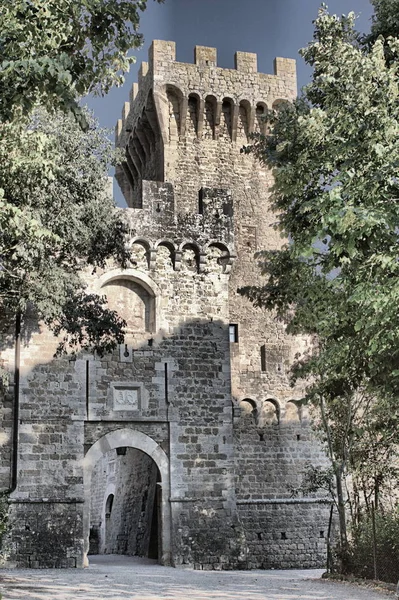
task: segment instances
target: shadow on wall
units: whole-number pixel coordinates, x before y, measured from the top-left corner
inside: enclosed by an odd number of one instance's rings
[[[92,473],[90,523],[90,541],[89,554],[118,554],[158,559],[158,524],[161,520],[159,512],[159,488],[157,484],[161,482],[159,470],[152,458],[143,452],[134,448],[120,447],[107,452],[96,464]]]
[[[200,431],[197,443],[183,448],[191,455],[182,477],[187,479],[190,492],[200,489],[203,497],[213,491],[213,482],[203,483],[203,476],[216,461],[220,462],[221,477],[217,473],[214,478],[227,489],[231,489],[228,471],[223,464],[224,454],[213,445],[201,461],[202,445],[209,443],[209,424],[224,426],[226,406],[231,408],[229,365],[228,325],[221,321],[191,320],[178,324],[169,334],[146,332],[146,338],[138,347],[132,338],[130,344],[122,345],[111,354],[103,357],[86,355],[45,360],[51,353],[50,335],[33,333],[29,346],[22,347],[18,471],[18,487],[11,500],[11,557],[20,567],[73,567],[82,565],[83,513],[80,508],[85,500],[82,469],[84,453],[109,435],[126,427],[149,440],[165,457],[169,450],[167,422],[172,412],[174,421],[183,429],[194,423]],[[158,555],[157,536],[159,513],[155,511],[158,470],[152,460],[136,450],[126,448],[125,458],[121,451],[119,460],[125,471],[122,483],[125,487],[125,499],[118,508],[118,488],[115,475],[115,489],[104,498],[104,522],[108,495],[114,494],[113,503],[107,502],[110,516],[124,513],[135,503],[139,505],[136,515],[129,519],[120,517],[111,528],[111,548],[107,548],[107,533],[101,538],[98,531],[98,551],[146,555]],[[5,407],[5,430],[8,437],[8,451],[12,441],[12,400]],[[2,452],[2,473],[11,473],[12,453]],[[192,543],[193,555],[190,562],[202,561],[201,544]],[[165,564],[165,540],[169,539],[169,562],[170,558],[170,531],[163,532],[161,561]],[[134,491],[127,487],[140,468],[147,478],[140,476]],[[166,488],[162,502],[162,516],[165,517],[170,491]],[[188,543],[189,527],[182,531],[181,547]],[[209,524],[218,518],[217,511],[209,515]],[[132,533],[132,523],[136,520],[136,534]],[[226,553],[226,547],[216,551],[221,555]],[[58,341],[53,339],[53,353]],[[21,537],[25,541],[21,544],[16,542]],[[3,487],[8,487],[7,478]]]
[[[174,494],[201,499],[200,507],[186,503],[179,510],[180,523],[174,523],[175,563],[195,565],[246,565],[245,536],[233,511],[226,515],[224,503],[235,504],[232,428],[234,416],[231,387],[229,325],[221,319],[194,319],[189,317],[190,311],[224,315],[226,296],[214,293],[214,281],[221,282],[223,250],[216,248],[207,259],[216,271],[209,274],[209,285],[196,272],[186,280],[185,320],[181,320],[180,305],[171,292],[166,306],[157,306],[160,294],[137,292],[137,281],[122,275],[120,285],[106,284],[110,305],[133,316],[126,342],[111,354],[101,357],[84,354],[55,360],[51,358],[58,342],[47,333],[31,334],[30,346],[22,348],[21,375],[18,487],[13,499],[12,522],[14,540],[22,537],[24,544],[14,543],[15,559],[20,566],[67,567],[82,566],[82,538],[88,551],[89,523],[87,507],[93,488],[83,489],[84,452],[91,461],[90,470],[99,459],[105,461],[106,478],[97,477],[100,500],[92,530],[97,529],[98,552],[149,554],[154,520],[154,491],[157,481],[156,470],[151,462],[145,463],[136,451],[147,447],[132,443],[133,452],[126,448],[125,463],[119,458],[122,492],[118,491],[117,472],[113,478],[107,470],[112,461],[101,456],[130,445],[108,442],[114,434],[126,428],[149,442],[165,485],[170,443],[168,423],[173,421],[177,434],[173,441],[173,468],[177,469],[182,488],[170,490],[168,482],[162,496],[163,527],[162,562],[169,565],[171,525],[169,496]],[[257,410],[254,434],[259,444],[258,428],[279,427],[281,416],[278,401],[267,396],[248,403]],[[251,445],[248,449],[255,466],[259,449],[244,418],[240,426]],[[115,516],[127,511],[135,502],[141,509],[130,519],[137,522],[134,534],[127,521]],[[5,413],[5,428],[11,444],[11,402]],[[299,469],[292,470],[292,457],[286,455],[277,464],[286,464],[297,478]],[[11,468],[10,456],[2,452],[2,473]],[[143,472],[132,491],[128,483],[139,470]],[[247,472],[248,456],[242,454],[243,474]],[[156,452],[163,457],[164,471],[155,457]],[[223,498],[217,509],[213,509],[215,496]],[[192,298],[198,298],[202,305],[192,306]],[[169,323],[169,332],[161,330],[163,322]],[[277,432],[274,446],[279,447],[281,439]],[[35,331],[33,325],[27,323],[27,331]],[[275,417],[266,410],[269,405],[275,412]],[[126,497],[117,510],[120,495]],[[111,527],[106,530],[107,512]],[[84,524],[81,507],[85,501]],[[170,260],[166,246],[164,260]],[[120,291],[125,300],[120,307]],[[205,508],[208,501],[213,510]],[[137,530],[143,533],[137,540]]]

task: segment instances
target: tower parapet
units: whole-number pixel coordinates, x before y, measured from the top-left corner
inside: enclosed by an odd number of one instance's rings
[[[259,73],[257,69],[257,54],[245,52],[235,52],[235,70],[217,67],[217,48],[195,46],[193,64],[177,62],[175,42],[155,40],[150,47],[148,63],[143,61],[139,71],[138,84],[133,84],[130,95],[130,101],[125,103],[116,127],[116,146],[126,150],[126,161],[117,170],[116,175],[129,207],[141,207],[142,179],[175,182],[179,177],[179,153],[190,142],[196,141],[197,145],[223,143],[241,147],[253,131],[263,131],[264,125],[262,118],[268,108],[276,107],[281,101],[294,99],[297,92],[295,59],[276,58],[274,64],[274,74]]]

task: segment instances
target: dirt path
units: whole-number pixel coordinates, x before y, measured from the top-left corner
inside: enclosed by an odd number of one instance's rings
[[[91,558],[90,569],[80,570],[28,570],[0,571],[0,589],[4,600],[300,600],[381,600],[394,597],[386,594],[348,585],[319,580],[322,571],[241,571],[225,572],[182,570],[159,566],[152,560],[120,556],[99,556]]]

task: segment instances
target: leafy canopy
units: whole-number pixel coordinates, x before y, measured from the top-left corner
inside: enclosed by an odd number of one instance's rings
[[[107,170],[114,157],[105,133],[98,130],[91,116],[80,107],[79,99],[89,93],[104,94],[115,84],[120,84],[133,59],[128,53],[142,43],[142,37],[138,30],[140,14],[146,8],[147,0],[17,0],[0,4],[0,298],[1,324],[34,306],[37,316],[58,334],[64,332],[64,344],[106,351],[123,340],[123,323],[115,313],[107,310],[105,300],[85,291],[81,273],[86,269],[104,265],[107,259],[114,259],[123,266],[127,259],[125,247],[125,226],[108,193]]]
[[[355,15],[332,16],[323,5],[315,22],[314,40],[300,52],[313,71],[312,79],[298,100],[268,114],[268,132],[266,136],[258,135],[244,151],[253,153],[272,169],[275,181],[271,200],[282,236],[288,241],[278,250],[257,253],[265,284],[242,290],[255,304],[274,311],[287,324],[288,333],[311,335],[314,341],[313,348],[293,366],[293,379],[302,378],[307,381],[307,397],[316,407],[314,424],[325,442],[335,479],[334,497],[338,509],[343,565],[348,562],[347,511],[348,501],[357,519],[365,506],[369,510],[371,499],[377,504],[391,494],[390,485],[398,481],[397,461],[399,444],[397,399],[399,394],[399,177],[399,2],[395,0],[373,0],[376,10],[370,35],[361,37],[355,30]],[[352,477],[350,491],[345,495],[345,479],[349,471]]]
[[[398,39],[385,40],[395,61],[386,62],[383,39],[377,39],[367,52],[357,41],[353,13],[338,19],[322,9],[315,23],[314,41],[301,51],[306,62],[313,67],[313,77],[300,99],[270,115],[270,134],[266,137],[259,136],[246,151],[253,152],[273,169],[275,180],[272,207],[277,212],[281,233],[291,241],[278,251],[258,254],[263,272],[268,278],[264,287],[249,288],[245,291],[255,303],[278,311],[278,315],[287,321],[289,332],[318,335],[318,351],[297,364],[296,374],[317,376],[308,393],[336,396],[348,393],[365,385],[396,394],[399,390],[399,316],[397,310],[399,295],[398,261],[399,245],[398,233],[399,213],[398,194],[399,136]]]
[[[104,266],[107,259],[113,257],[122,265],[126,264],[125,234],[126,228],[119,210],[115,209],[106,172],[115,156],[106,131],[98,129],[94,120],[87,111],[84,116],[90,128],[84,133],[72,116],[59,112],[50,116],[43,108],[34,113],[27,129],[23,124],[9,123],[0,125],[0,179],[3,189],[0,201],[0,313],[12,317],[19,311],[24,314],[32,305],[38,318],[42,320],[56,333],[64,332],[64,342],[74,346],[90,347],[100,351],[111,349],[117,341],[123,342],[123,323],[114,312],[108,310],[104,299],[86,292],[82,277],[84,269]]]
[[[9,121],[31,112],[34,106],[39,103],[51,111],[58,108],[73,112],[84,123],[77,99],[89,93],[104,94],[114,85],[120,85],[123,81],[123,73],[127,71],[134,58],[128,53],[142,44],[142,36],[138,31],[140,12],[145,10],[148,0],[15,0],[0,3],[0,120]]]

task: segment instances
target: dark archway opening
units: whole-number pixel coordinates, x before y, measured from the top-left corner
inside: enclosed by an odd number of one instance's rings
[[[93,470],[91,487],[90,534],[90,544],[89,555],[98,554],[115,554],[159,559],[161,546],[161,477],[158,467],[149,455],[135,448],[125,447],[109,451],[98,461]]]

